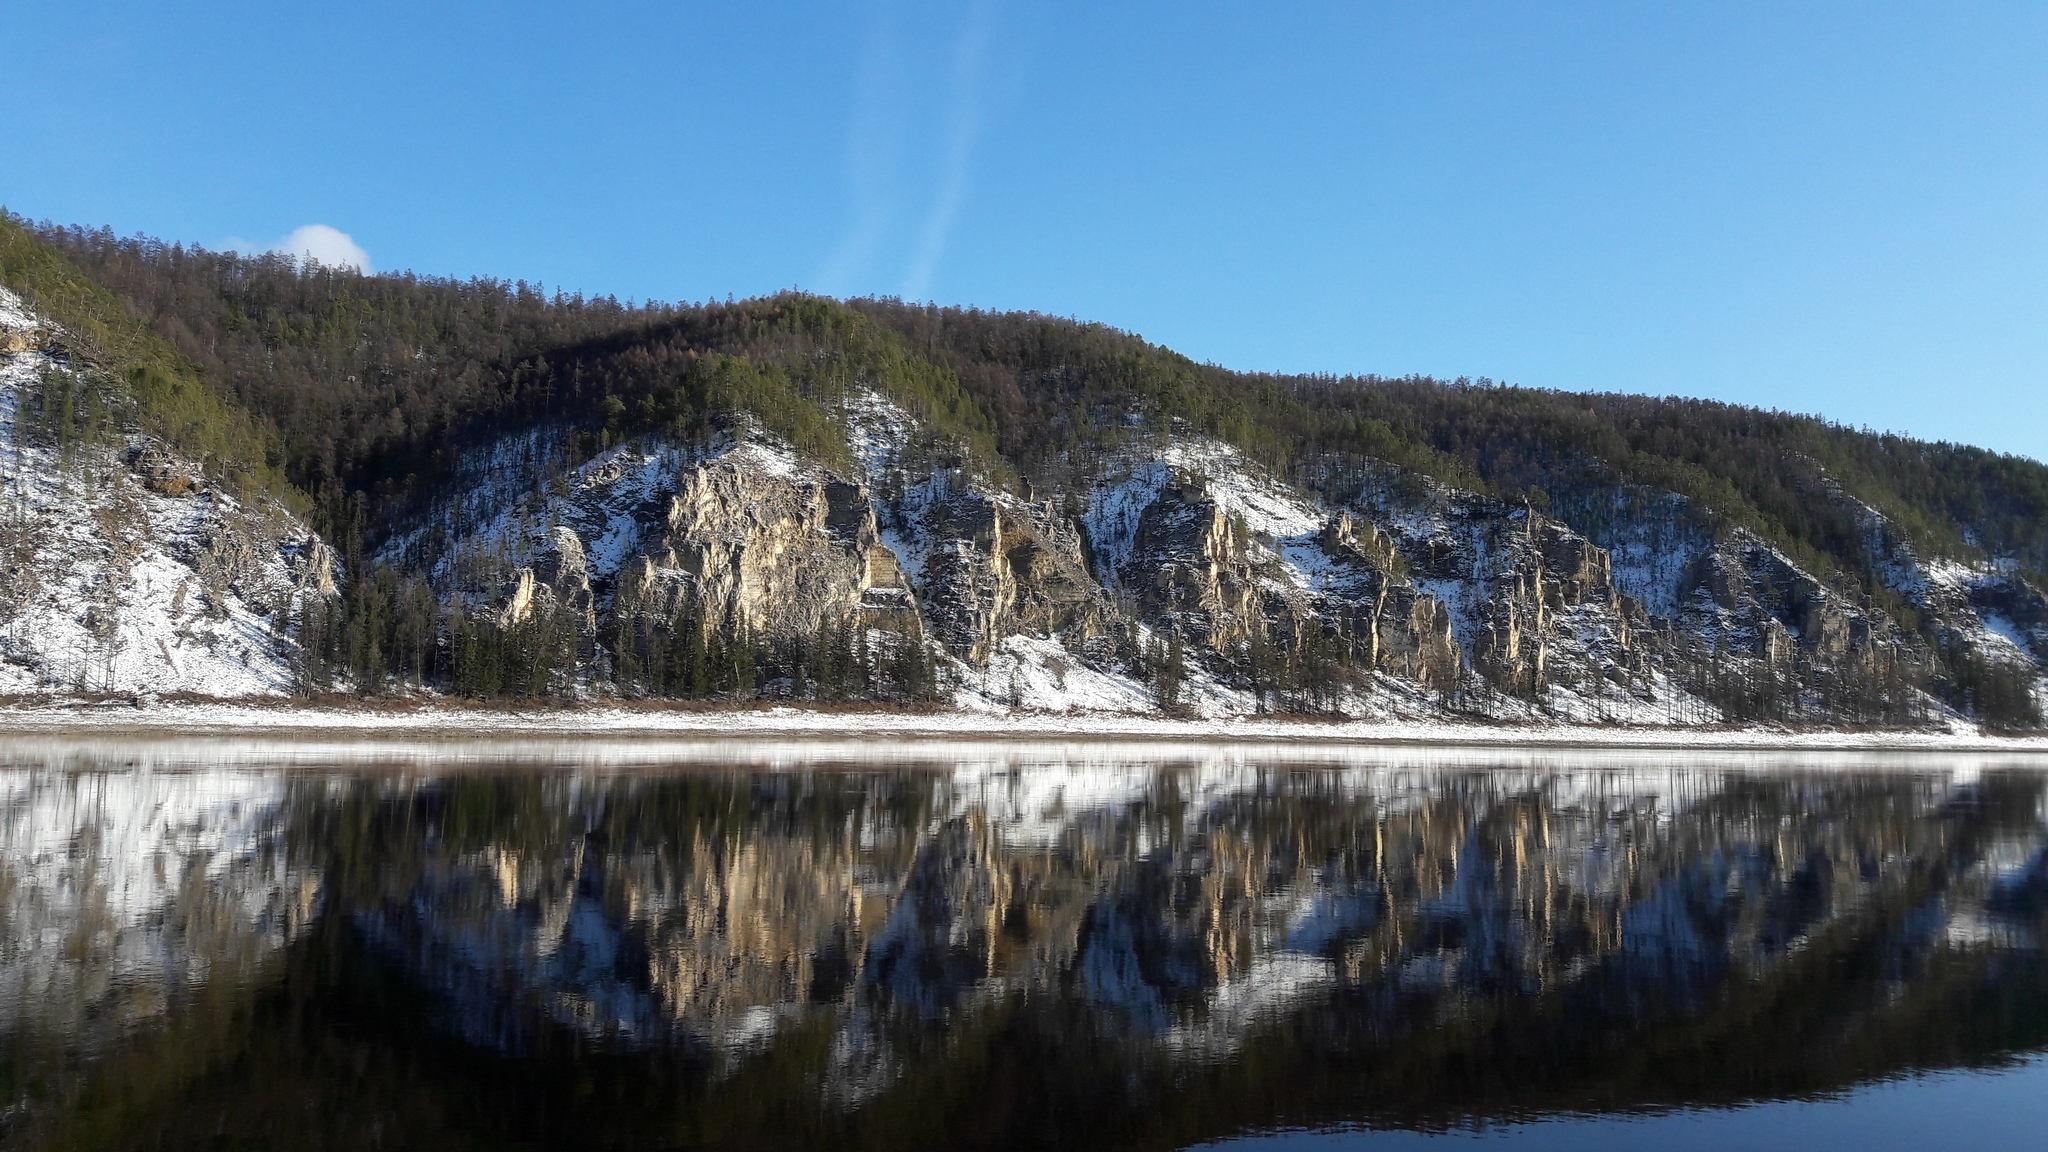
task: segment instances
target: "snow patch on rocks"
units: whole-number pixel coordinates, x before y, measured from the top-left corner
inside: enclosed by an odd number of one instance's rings
[[[903,450],[917,427],[915,419],[904,409],[874,389],[861,389],[849,395],[843,409],[849,446],[869,486],[879,485],[901,467]]]
[[[1143,513],[1178,475],[1199,479],[1207,496],[1226,514],[1244,523],[1258,551],[1278,558],[1296,586],[1312,590],[1328,584],[1334,564],[1316,537],[1330,517],[1330,510],[1274,478],[1229,445],[1206,439],[1175,439],[1152,456],[1111,460],[1090,490],[1083,520],[1099,574],[1111,588],[1132,552]]]
[[[973,668],[957,661],[953,673],[960,685],[954,696],[955,706],[971,712],[989,713],[1016,710],[1039,712],[1145,713],[1154,710],[1150,689],[1128,675],[1098,670],[1054,639],[1021,635],[1008,636],[995,645],[985,668]]]
[[[701,445],[684,445],[649,436],[614,447],[570,469],[524,467],[521,463],[556,459],[552,445],[560,439],[560,430],[544,430],[506,438],[466,456],[457,473],[476,482],[454,486],[458,494],[380,550],[379,559],[388,563],[427,559],[436,585],[470,587],[476,573],[508,573],[529,565],[552,546],[559,528],[571,529],[582,544],[592,582],[610,582],[644,546],[647,527],[659,521],[684,472],[720,460],[770,478],[791,479],[816,473],[786,446],[753,432]]]

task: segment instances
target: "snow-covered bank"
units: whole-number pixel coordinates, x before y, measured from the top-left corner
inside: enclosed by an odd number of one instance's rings
[[[19,738],[103,735],[260,738],[392,742],[603,741],[678,745],[754,741],[829,741],[876,751],[878,746],[927,741],[1036,741],[1060,743],[1145,743],[1310,746],[1421,745],[1489,749],[1643,749],[1781,752],[1864,751],[1984,752],[2048,756],[2048,736],[1999,736],[1959,728],[1948,731],[1873,731],[1486,724],[1454,721],[1330,721],[1260,718],[1178,720],[1137,715],[939,712],[828,711],[790,708],[715,710],[648,710],[600,706],[520,710],[459,707],[311,707],[242,703],[23,702],[0,708],[0,748]]]

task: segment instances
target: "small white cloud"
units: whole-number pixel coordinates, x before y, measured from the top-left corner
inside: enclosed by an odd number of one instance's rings
[[[347,234],[325,224],[310,224],[298,228],[283,240],[269,248],[271,252],[311,260],[332,268],[350,267],[369,275],[373,270],[369,255]]]

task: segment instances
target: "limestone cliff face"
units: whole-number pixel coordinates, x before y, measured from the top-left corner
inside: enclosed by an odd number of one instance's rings
[[[1322,498],[1286,483],[1212,441],[1163,440],[1041,485],[1053,498],[1031,502],[962,467],[905,461],[899,447],[916,422],[872,395],[848,419],[858,465],[825,467],[753,433],[704,447],[648,442],[616,449],[549,482],[545,494],[491,491],[450,504],[449,524],[478,523],[436,568],[437,578],[511,626],[541,610],[573,627],[584,657],[600,662],[628,634],[672,655],[685,624],[713,638],[801,642],[856,621],[924,646],[944,690],[994,706],[1145,708],[1165,699],[1182,660],[1212,714],[1256,707],[1351,708],[1372,694],[1448,694],[1506,714],[1676,723],[1712,719],[1721,707],[1768,707],[1795,698],[1803,716],[1822,708],[1817,691],[1910,692],[1933,668],[1928,649],[1860,595],[1829,586],[1751,534],[1716,523],[1674,493],[1594,484],[1525,505],[1378,465],[1326,481]],[[1959,636],[1999,659],[2039,666],[2048,638],[2048,601],[2015,573],[1923,565],[1897,546],[1871,563],[1944,636]],[[1750,661],[1783,676],[1762,705],[1732,693]],[[528,473],[544,451],[530,445],[493,450]]]
[[[1373,524],[1359,520],[1348,512],[1340,512],[1326,524],[1318,541],[1325,551],[1342,565],[1352,580],[1325,610],[1350,623],[1350,632],[1365,644],[1364,664],[1373,669],[1439,689],[1456,683],[1464,662],[1447,607],[1439,600],[1420,591],[1404,576],[1404,566],[1393,539]]]
[[[1049,505],[1019,502],[976,488],[957,475],[940,477],[932,498],[916,509],[911,522],[921,543],[919,596],[930,633],[957,655],[971,661],[986,661],[998,640],[1015,633],[1070,636],[1083,642],[1104,632],[1112,620],[1106,596],[1087,568],[1078,531]]]
[[[1339,649],[1355,671],[1385,673],[1435,688],[1451,686],[1463,673],[1463,660],[1447,606],[1412,583],[1394,540],[1375,524],[1346,510],[1331,514],[1246,491],[1232,477],[1216,483],[1189,469],[1177,468],[1120,498],[1137,510],[1124,516],[1130,537],[1105,543],[1118,558],[1112,574],[1138,616],[1153,627],[1175,631],[1206,655],[1223,660],[1225,674],[1255,646],[1272,653]]]
[[[1645,671],[1644,651],[1636,636],[1637,625],[1648,622],[1639,606],[1615,590],[1609,553],[1559,522],[1526,509],[1497,519],[1485,535],[1485,589],[1473,638],[1473,662],[1492,682],[1511,691],[1537,693],[1555,682],[1579,688],[1595,677],[1630,685]]]
[[[1175,477],[1140,514],[1133,551],[1119,574],[1123,586],[1136,592],[1141,609],[1148,618],[1165,622],[1214,650],[1233,652],[1293,616],[1283,598],[1276,598],[1274,619],[1268,617],[1267,590],[1256,562],[1248,553],[1247,526],[1233,519],[1193,478]]]
[[[1662,645],[1662,633],[1640,601],[1618,591],[1611,554],[1563,522],[1530,509],[1390,472],[1368,480],[1360,500],[1362,509],[1393,527],[1379,548],[1399,554],[1419,587],[1438,595],[1450,608],[1458,641],[1469,654],[1473,671],[1498,690],[1535,699],[1557,687],[1578,692],[1644,694],[1652,658]]]
[[[729,458],[703,464],[679,480],[665,515],[643,553],[627,563],[620,591],[635,611],[694,617],[713,630],[744,629],[765,637],[807,637],[868,607],[872,590],[877,609],[903,607],[907,602],[894,558],[878,538],[872,505],[863,486],[829,478],[778,476]]]
[[[767,641],[807,638],[855,620],[914,635],[920,620],[915,598],[894,554],[878,535],[874,505],[866,488],[770,447],[742,442],[705,455],[657,445],[617,450],[581,468],[570,482],[537,506],[504,501],[505,510],[443,557],[436,570],[443,581],[488,608],[498,626],[509,628],[542,614],[574,631],[584,658],[594,658],[612,637],[635,630],[669,632],[682,626]]]
[[[543,533],[531,564],[518,569],[504,587],[501,606],[493,614],[499,628],[508,628],[530,621],[539,612],[573,632],[579,657],[586,660],[595,656],[597,628],[595,600],[590,582],[587,557],[581,540],[573,530],[560,525]]]

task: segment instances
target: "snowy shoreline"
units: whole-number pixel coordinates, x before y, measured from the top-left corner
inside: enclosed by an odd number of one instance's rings
[[[836,711],[783,707],[744,710],[662,711],[597,706],[510,710],[441,706],[411,708],[270,706],[246,703],[152,702],[16,702],[0,707],[0,746],[15,738],[88,737],[240,738],[449,742],[576,739],[678,745],[707,741],[820,742],[856,745],[974,741],[1010,742],[1207,744],[1347,747],[1424,746],[1481,749],[1579,749],[1750,752],[1898,751],[2048,754],[2048,735],[2004,736],[1968,731],[1871,731],[1490,724],[1453,721],[1325,721],[1250,717],[1182,720],[1124,714]]]

